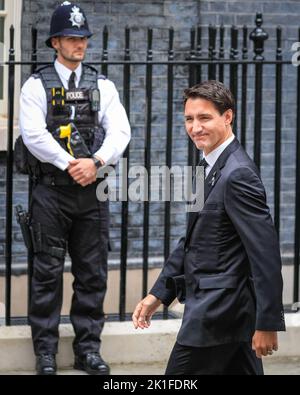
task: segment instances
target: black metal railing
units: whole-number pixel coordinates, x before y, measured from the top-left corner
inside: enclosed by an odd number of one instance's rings
[[[264,58],[268,35],[262,27],[262,14],[257,14],[255,27],[249,35],[247,25],[240,28],[232,26],[230,30],[230,49],[226,52],[225,47],[227,29],[223,26],[209,26],[207,30],[200,26],[191,29],[191,40],[189,53],[176,53],[174,46],[174,28],[169,28],[169,48],[166,56],[159,54],[159,60],[154,59],[155,55],[152,29],[148,28],[147,51],[144,60],[132,60],[130,27],[125,29],[125,51],[123,59],[110,61],[108,52],[109,34],[106,26],[103,31],[103,40],[101,61],[91,63],[96,66],[101,66],[101,72],[107,76],[112,67],[123,67],[123,102],[129,118],[135,105],[131,96],[131,84],[134,66],[143,66],[145,70],[145,80],[144,89],[145,105],[144,165],[150,175],[151,170],[153,97],[153,79],[156,67],[165,66],[167,87],[166,105],[165,165],[171,168],[174,162],[174,103],[176,99],[175,82],[175,72],[180,66],[184,71],[182,78],[186,79],[186,85],[192,85],[206,79],[217,79],[228,84],[237,100],[238,110],[236,115],[234,129],[243,146],[249,151],[253,145],[251,154],[260,169],[262,164],[263,131],[264,83],[267,79],[272,82],[272,87],[275,92],[274,99],[274,161],[272,156],[266,165],[273,169],[273,184],[269,193],[274,195],[274,219],[279,238],[283,231],[293,233],[294,239],[290,250],[294,266],[293,289],[293,302],[299,301],[300,209],[300,68],[293,68],[290,60],[284,60],[282,52],[282,32],[280,26],[276,30],[276,48],[270,61]],[[5,283],[6,325],[11,325],[12,229],[13,189],[13,131],[14,109],[15,72],[16,66],[30,65],[32,73],[37,66],[46,63],[38,61],[37,40],[37,29],[32,29],[32,48],[31,61],[25,62],[15,61],[14,38],[14,27],[10,28],[10,40],[9,61],[5,64],[9,71],[8,86],[8,134],[6,178],[6,216]],[[293,87],[297,101],[297,114],[290,114],[296,118],[295,161],[293,168],[295,175],[295,189],[291,193],[295,194],[294,208],[295,218],[294,229],[282,229],[281,222],[283,204],[280,197],[282,192],[282,121],[284,84],[283,71],[286,66],[295,79]],[[128,258],[129,253],[127,232],[129,221],[129,204],[126,198],[128,194],[127,190],[123,190],[120,256],[120,285],[119,318],[122,322],[126,317],[126,289]],[[141,252],[143,277],[142,284],[142,296],[147,295],[150,249],[149,245],[150,209],[151,203],[145,202],[143,208],[143,251]],[[163,211],[164,247],[162,252],[165,260],[168,257],[171,247],[171,202],[165,202]],[[199,154],[194,145],[189,140],[187,163],[194,166],[197,162]],[[129,168],[132,152],[129,146],[124,155],[127,159],[127,167]],[[273,66],[275,75],[274,79],[265,72],[266,66]],[[29,281],[32,274],[32,256],[28,256],[28,267]],[[250,39],[253,43],[253,51],[252,58],[248,47]],[[240,32],[242,36],[242,49],[238,45]],[[164,317],[168,318],[168,310],[164,309]],[[254,108],[248,115],[251,102]],[[204,42],[208,44],[204,52]],[[28,286],[30,299],[30,284]]]

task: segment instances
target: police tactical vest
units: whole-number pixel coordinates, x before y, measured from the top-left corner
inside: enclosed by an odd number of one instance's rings
[[[59,128],[73,122],[77,128],[92,155],[102,146],[105,136],[105,132],[99,123],[98,111],[100,111],[100,95],[98,87],[98,78],[105,79],[105,77],[98,74],[97,70],[89,65],[82,64],[82,74],[78,88],[71,90],[65,90],[53,64],[39,69],[33,76],[35,78],[40,78],[46,92],[47,98],[47,113],[46,122],[48,130],[59,144],[67,151],[67,141],[59,137]],[[62,171],[48,163],[44,163],[40,162],[39,164],[43,174],[50,174]],[[95,102],[94,97],[98,95],[99,99],[99,103]]]

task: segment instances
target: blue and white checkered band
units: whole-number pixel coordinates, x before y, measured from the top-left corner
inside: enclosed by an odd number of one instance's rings
[[[80,11],[80,8],[79,8],[75,6],[72,9],[71,16],[69,20],[72,22],[72,26],[75,26],[79,28],[79,29],[84,25],[85,21],[85,19],[83,15]]]

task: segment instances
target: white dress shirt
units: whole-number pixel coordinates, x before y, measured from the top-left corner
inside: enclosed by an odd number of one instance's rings
[[[207,177],[209,173],[213,167],[219,157],[225,149],[235,138],[235,136],[233,135],[230,137],[223,143],[215,149],[208,154],[206,157],[204,153],[203,152],[203,157],[206,161],[208,164],[208,165],[205,170],[205,176]]]
[[[67,168],[70,161],[75,159],[68,152],[64,150],[48,131],[46,123],[47,109],[47,99],[45,90],[40,79],[30,77],[25,83],[21,91],[20,102],[20,128],[24,143],[32,154],[42,162],[48,162],[63,170]],[[106,165],[117,163],[129,143],[131,135],[130,127],[125,110],[120,101],[119,95],[113,82],[107,79],[105,80],[99,79],[98,82],[101,98],[101,109],[99,112],[99,120],[102,126],[106,130],[106,134],[102,147],[94,154],[103,160]],[[56,60],[54,64],[56,70],[65,88],[68,89],[68,82],[72,71],[60,63]],[[83,71],[81,63],[75,71],[75,84],[77,88]]]

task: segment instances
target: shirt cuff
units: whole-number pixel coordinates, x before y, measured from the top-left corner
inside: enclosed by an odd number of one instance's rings
[[[69,164],[69,162],[75,160],[75,158],[66,152],[65,153],[64,155],[60,155],[55,161],[54,165],[63,171],[64,171],[68,168]]]
[[[117,161],[114,161],[113,159],[114,151],[105,147],[101,147],[94,155],[102,159],[104,163],[106,166],[112,164]]]

